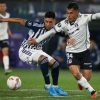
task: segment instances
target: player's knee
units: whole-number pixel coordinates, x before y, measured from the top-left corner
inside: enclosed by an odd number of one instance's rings
[[[48,58],[43,55],[42,54],[39,58],[38,63],[40,64],[47,63],[48,62]]]
[[[8,56],[9,53],[8,50],[4,49],[6,50],[2,50],[3,56]]]
[[[59,63],[55,60],[54,61],[51,65],[52,69],[53,68],[59,67]]]
[[[49,61],[49,65],[52,66],[54,64],[55,60],[56,59],[52,59]]]

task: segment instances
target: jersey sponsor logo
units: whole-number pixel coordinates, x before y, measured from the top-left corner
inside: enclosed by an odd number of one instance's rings
[[[72,28],[68,30],[67,28],[67,30],[70,35],[75,33],[76,32],[80,31],[79,30],[79,25],[76,23],[75,23]]]

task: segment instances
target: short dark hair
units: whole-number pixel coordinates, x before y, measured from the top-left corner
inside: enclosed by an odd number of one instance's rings
[[[3,3],[7,3],[3,0],[0,0],[1,5]]]
[[[47,11],[49,12],[46,12],[44,18],[51,18],[55,19],[55,13],[51,11]]]
[[[72,2],[68,4],[67,9],[72,9],[72,8],[76,10],[79,10],[79,7],[77,3],[76,2]]]

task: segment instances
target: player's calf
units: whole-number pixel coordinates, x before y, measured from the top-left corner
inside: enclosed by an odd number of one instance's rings
[[[78,88],[81,90],[85,89],[79,84],[78,83]]]
[[[40,69],[41,69],[45,82],[45,84],[50,84],[49,71],[48,66],[48,62],[49,62],[47,57],[43,56],[41,56],[41,58],[39,60]]]

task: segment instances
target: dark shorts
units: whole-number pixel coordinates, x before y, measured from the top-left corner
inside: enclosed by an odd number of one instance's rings
[[[6,47],[9,47],[9,40],[0,40],[0,48],[2,49]]]
[[[66,53],[67,57],[67,62],[68,66],[73,65],[79,65],[81,69],[92,69],[92,66],[90,56],[90,52],[91,51],[87,50],[79,53],[72,53],[68,52]]]

